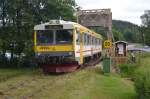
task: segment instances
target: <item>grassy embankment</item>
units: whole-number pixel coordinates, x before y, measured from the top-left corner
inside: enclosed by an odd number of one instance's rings
[[[7,68],[9,69],[5,68],[0,68],[0,82],[3,82],[11,78],[23,75],[27,74],[31,74],[32,72],[32,71],[26,68],[20,69],[22,68],[18,69],[20,68]]]
[[[134,71],[136,71],[135,74],[135,88],[138,95],[138,99],[150,99],[150,60],[149,62],[150,58],[150,53],[146,53],[145,56],[144,54],[141,60],[140,66]]]
[[[140,52],[138,52],[135,54],[136,58],[136,62],[135,63],[131,61],[130,56],[129,54],[129,59],[127,60],[129,60],[127,64],[124,64],[118,65],[121,71],[121,76],[123,77],[127,77],[134,78],[135,75],[137,71],[138,71],[145,68],[145,69],[149,69],[150,67],[150,66],[148,66],[150,63],[149,59],[150,61],[150,53]]]
[[[149,84],[150,80],[150,60],[149,62],[150,58],[150,53],[147,53],[143,52],[141,53],[137,53],[136,56],[136,63],[132,63],[119,65],[121,70],[121,75],[122,77],[126,77],[130,78],[134,81],[135,89],[135,90],[137,94],[137,98],[140,99],[150,99],[150,82]]]
[[[9,70],[11,69],[5,70],[1,70],[0,68],[0,78],[10,77],[8,79],[0,82],[0,93],[1,93],[0,97],[5,98],[17,99],[24,98],[40,99],[44,98],[45,99],[135,99],[136,94],[134,89],[133,82],[124,79],[120,77],[115,75],[105,76],[100,71],[99,67],[90,67],[85,69],[76,71],[72,73],[60,75],[48,75],[48,76],[36,74],[37,73],[32,73],[32,71],[28,70],[26,72],[23,70],[17,71],[19,70]]]

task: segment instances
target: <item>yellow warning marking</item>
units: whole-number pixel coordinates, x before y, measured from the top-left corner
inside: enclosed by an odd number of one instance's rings
[[[112,42],[109,40],[105,40],[104,43],[104,48],[108,49],[112,47]]]

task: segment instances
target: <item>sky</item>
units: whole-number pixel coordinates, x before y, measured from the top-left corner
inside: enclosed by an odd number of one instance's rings
[[[81,8],[85,10],[86,9],[100,9],[111,8],[112,14],[112,18],[116,20],[119,20],[128,21],[135,24],[140,25],[141,25],[141,21],[140,16],[145,13],[143,12],[146,10],[150,10],[150,0],[76,0],[76,2]]]

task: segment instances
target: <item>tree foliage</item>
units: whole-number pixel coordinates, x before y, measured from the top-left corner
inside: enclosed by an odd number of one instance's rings
[[[150,27],[150,10],[146,10],[142,16],[141,15],[142,25],[146,27]]]
[[[144,44],[149,45],[150,47],[150,10],[146,10],[144,14],[141,16],[142,24],[142,25],[139,29],[142,35],[142,36],[143,40],[142,38]]]
[[[75,7],[76,5],[75,0],[0,0],[0,53],[1,51],[4,57],[6,52],[11,52],[11,58],[13,59],[14,54],[21,55],[21,53],[26,53],[26,55],[30,57],[32,50],[33,43],[32,42],[33,28],[35,24],[38,24],[49,21],[51,19],[59,19],[60,17],[65,20],[75,20],[76,18],[74,15]]]
[[[142,39],[140,35],[139,28],[140,27],[136,25],[129,22],[117,20],[113,20],[113,31],[116,30],[115,32],[118,31],[119,33],[114,33],[114,37],[121,36],[120,39],[123,40],[134,43],[135,42],[141,42],[141,38]]]
[[[115,41],[124,41],[125,39],[122,33],[117,30],[114,28],[113,27],[112,31],[114,38]]]

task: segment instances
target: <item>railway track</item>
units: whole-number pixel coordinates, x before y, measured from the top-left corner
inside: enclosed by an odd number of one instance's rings
[[[94,66],[102,61],[102,59],[99,59],[91,61],[87,63],[86,63],[82,66],[83,68],[89,66]]]

